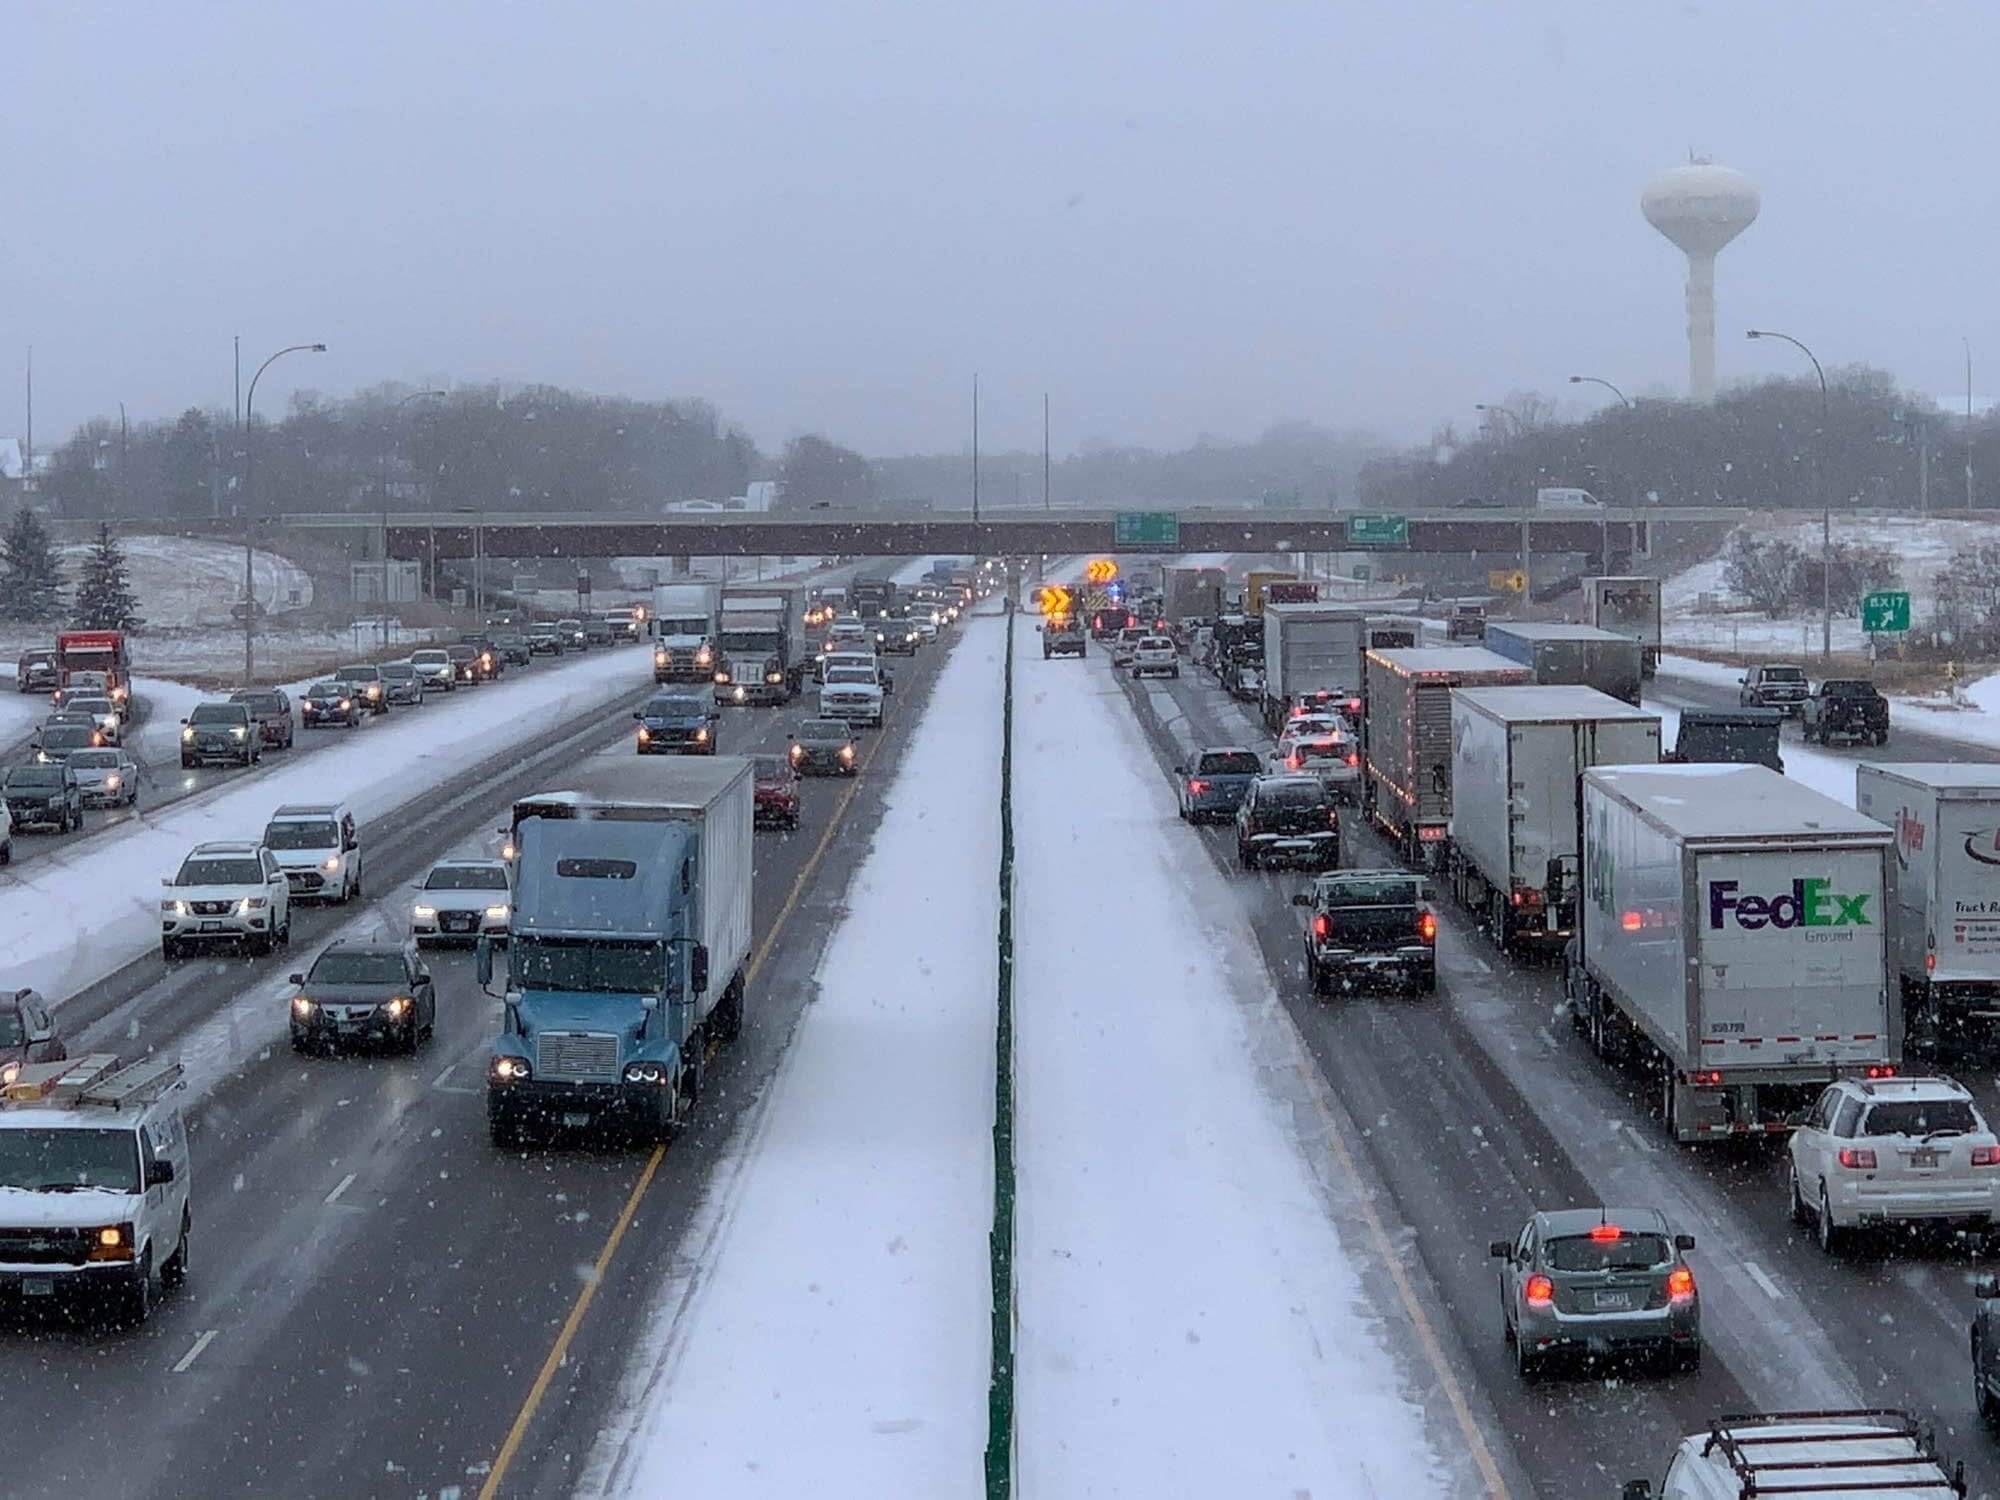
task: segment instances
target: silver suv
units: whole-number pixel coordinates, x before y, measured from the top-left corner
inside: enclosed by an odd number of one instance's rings
[[[362,857],[357,823],[351,808],[343,804],[291,804],[278,807],[264,831],[263,845],[274,855],[294,897],[324,899],[344,903],[362,894]]]
[[[290,940],[290,899],[287,878],[269,849],[252,840],[202,843],[191,851],[176,874],[162,879],[161,923],[163,957],[172,962],[194,947],[224,943],[242,944],[267,954],[276,943]]]

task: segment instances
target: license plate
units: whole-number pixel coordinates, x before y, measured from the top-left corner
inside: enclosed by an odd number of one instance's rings
[[[24,1276],[21,1280],[21,1290],[23,1295],[33,1297],[44,1297],[53,1295],[55,1287],[53,1278],[45,1276]]]
[[[1938,1166],[1940,1158],[1939,1152],[1934,1149],[1919,1149],[1911,1152],[1911,1162],[1914,1168],[1934,1168]]]
[[[1624,1291],[1611,1292],[1601,1291],[1592,1294],[1592,1306],[1597,1311],[1619,1311],[1630,1310],[1632,1303],[1632,1293]]]
[[[588,1127],[594,1117],[588,1112],[569,1111],[562,1114],[562,1123],[565,1127],[576,1128]]]
[[[199,931],[206,933],[220,932],[225,930],[225,924],[220,921],[211,921],[205,920],[199,923]]]

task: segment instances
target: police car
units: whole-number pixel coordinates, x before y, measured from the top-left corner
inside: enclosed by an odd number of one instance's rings
[[[0,1092],[0,1295],[29,1304],[71,1300],[93,1303],[132,1325],[146,1321],[160,1292],[186,1280],[191,1226],[189,1145],[178,1097],[183,1087],[180,1061],[158,1056],[124,1067],[113,1054],[94,1054],[69,1061],[23,1064]]]

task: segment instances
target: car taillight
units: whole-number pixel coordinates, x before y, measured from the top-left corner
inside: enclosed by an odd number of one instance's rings
[[[1836,1155],[1840,1167],[1856,1170],[1875,1170],[1877,1166],[1877,1155],[1872,1149],[1864,1148],[1842,1147]]]
[[[1993,1146],[1974,1146],[1971,1155],[1971,1165],[1975,1167],[1983,1167],[2000,1166],[2000,1145]]]
[[[1588,1237],[1591,1241],[1598,1243],[1615,1243],[1623,1237],[1621,1227],[1607,1223],[1602,1223],[1591,1228]]]
[[[1692,1086],[1719,1086],[1723,1080],[1723,1076],[1720,1070],[1709,1070],[1707,1071],[1696,1071],[1685,1075],[1686,1082]]]
[[[1324,914],[1319,914],[1313,919],[1312,928],[1315,938],[1323,941],[1330,936],[1330,918]]]
[[[1101,614],[1094,616],[1093,628],[1101,631],[1103,628],[1103,616]]]
[[[1346,708],[1349,713],[1359,713],[1362,705],[1360,698],[1357,697],[1347,700]]]
[[[1190,780],[1187,784],[1187,789],[1190,795],[1202,795],[1208,788],[1208,783],[1198,780]]]
[[[1351,752],[1344,757],[1344,763],[1349,767],[1357,767],[1359,763],[1358,753]]]
[[[1286,758],[1286,764],[1290,770],[1300,770],[1303,764],[1302,758],[1299,753],[1294,752]]]
[[[1437,931],[1437,921],[1434,913],[1427,911],[1419,912],[1417,920],[1417,931],[1420,938],[1426,942],[1434,942]]]
[[[1897,1068],[1891,1064],[1881,1064],[1871,1065],[1865,1069],[1865,1077],[1872,1080],[1897,1077]]]
[[[1689,1302],[1693,1299],[1695,1291],[1694,1279],[1690,1268],[1684,1267],[1677,1267],[1670,1272],[1666,1280],[1666,1288],[1670,1301],[1677,1304]]]
[[[1544,1274],[1534,1273],[1527,1278],[1524,1287],[1524,1299],[1529,1307],[1547,1307],[1552,1305],[1554,1288],[1551,1278]]]
[[[1934,952],[1927,952],[1925,956],[1925,964],[1926,972],[1930,973],[1934,972],[1936,965],[1936,956]]]

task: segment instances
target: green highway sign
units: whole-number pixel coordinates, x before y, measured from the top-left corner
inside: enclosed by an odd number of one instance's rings
[[[1173,512],[1118,512],[1114,518],[1114,548],[1153,547],[1174,547],[1179,545],[1180,535],[1178,515]]]
[[[1350,514],[1345,519],[1345,532],[1347,544],[1354,546],[1381,547],[1408,547],[1408,518],[1401,516],[1377,514]]]
[[[1901,633],[1910,630],[1910,593],[1901,591],[1881,591],[1866,594],[1861,601],[1861,623],[1864,631],[1870,633]]]

